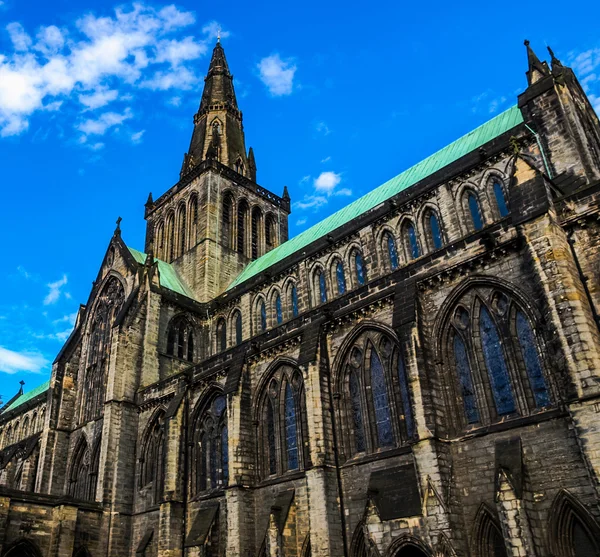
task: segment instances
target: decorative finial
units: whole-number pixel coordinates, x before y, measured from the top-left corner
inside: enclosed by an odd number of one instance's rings
[[[221,33],[221,29],[219,26],[217,29],[217,43],[220,43]]]
[[[119,216],[116,221],[116,226],[114,234],[116,235],[120,235],[121,231],[120,222],[121,224],[122,218]]]
[[[25,383],[24,380],[20,380],[19,383],[21,386],[22,387],[23,387]]]
[[[153,199],[152,192],[150,192],[147,199],[146,206],[151,206],[153,203]]]
[[[551,47],[547,46],[548,51],[551,57],[551,61],[553,68],[562,66],[562,64],[560,61],[555,55]]]
[[[524,40],[524,44],[527,48],[530,45],[530,41],[526,39]]]

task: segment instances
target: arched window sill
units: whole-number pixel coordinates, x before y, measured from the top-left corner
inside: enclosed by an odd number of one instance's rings
[[[259,482],[258,487],[263,487],[271,485],[275,485],[281,483],[287,482],[293,480],[300,479],[305,477],[305,470],[297,470],[286,472],[280,475],[274,476],[276,475],[270,476]]]
[[[400,447],[395,447],[380,449],[375,452],[366,454],[364,453],[360,453],[348,459],[341,467],[344,468],[360,465],[374,461],[381,460],[400,455],[410,454],[412,451],[412,444],[406,444]]]

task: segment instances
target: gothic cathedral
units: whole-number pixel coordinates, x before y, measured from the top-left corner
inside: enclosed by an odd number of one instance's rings
[[[527,42],[527,86],[516,105],[292,239],[288,239],[289,194],[275,194],[258,184],[254,151],[246,147],[242,118],[223,47],[215,44],[188,151],[184,156],[178,183],[144,206],[147,229],[144,252],[125,245],[117,224],[87,302],[78,313],[75,329],[54,361],[49,382],[30,392],[20,392],[0,410],[0,555],[8,557],[530,557],[600,557],[600,122],[573,71],[550,53],[551,63],[540,61]]]

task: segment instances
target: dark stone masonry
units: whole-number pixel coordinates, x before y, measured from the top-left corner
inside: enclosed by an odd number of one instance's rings
[[[600,209],[600,122],[573,72],[551,53],[551,65],[539,60],[527,43],[527,87],[512,108],[298,236],[288,241],[289,194],[277,195],[258,185],[255,154],[246,148],[241,115],[222,45],[216,44],[178,183],[145,205],[147,232],[144,253],[125,246],[117,225],[86,305],[81,307],[74,330],[55,360],[49,382],[29,393],[20,392],[0,410],[0,541],[2,556],[51,557],[383,556],[600,557]]]

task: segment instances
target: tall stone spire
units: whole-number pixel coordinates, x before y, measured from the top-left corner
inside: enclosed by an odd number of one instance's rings
[[[190,146],[184,158],[181,175],[185,175],[201,162],[207,159],[214,159],[252,180],[257,179],[252,174],[247,158],[241,111],[239,110],[233,84],[233,77],[229,69],[224,50],[218,39],[213,51],[200,103],[199,109],[194,118],[194,129]]]
[[[530,41],[525,39],[524,44],[526,46],[528,59],[528,70],[526,73],[529,86],[535,83],[545,76],[550,75],[550,71],[546,62],[541,62],[533,50],[530,46]]]

